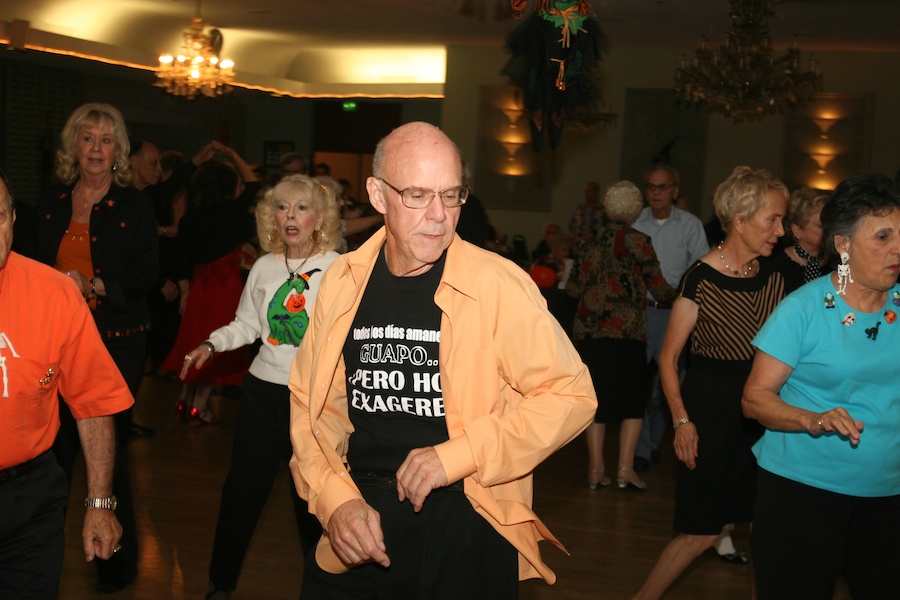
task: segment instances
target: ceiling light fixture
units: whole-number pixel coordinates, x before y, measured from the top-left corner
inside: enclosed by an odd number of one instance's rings
[[[218,29],[212,28],[207,31],[207,25],[201,17],[201,0],[197,0],[196,15],[183,32],[184,42],[180,52],[176,55],[164,54],[159,57],[158,80],[154,85],[163,88],[167,93],[192,99],[199,95],[213,97],[231,91],[229,84],[233,78],[233,61],[219,58],[224,38]]]
[[[774,0],[729,0],[732,25],[723,46],[717,49],[710,49],[708,39],[703,39],[691,65],[687,65],[683,56],[675,73],[674,89],[679,98],[687,103],[704,107],[710,112],[718,112],[739,122],[747,120],[760,120],[767,115],[805,104],[813,93],[821,89],[823,81],[815,58],[811,57],[809,71],[800,71],[800,53],[796,42],[783,56],[775,57],[771,47],[768,32],[768,21],[775,13]]]

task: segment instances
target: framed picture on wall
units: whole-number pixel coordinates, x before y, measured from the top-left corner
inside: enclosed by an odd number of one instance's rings
[[[283,155],[290,152],[294,152],[295,148],[294,142],[284,141],[266,141],[264,144],[264,159],[266,167],[280,167],[280,160]]]
[[[818,93],[802,108],[786,113],[783,121],[782,170],[784,183],[792,190],[802,186],[823,190],[832,190],[846,178],[869,170],[873,127],[874,96],[865,94]]]

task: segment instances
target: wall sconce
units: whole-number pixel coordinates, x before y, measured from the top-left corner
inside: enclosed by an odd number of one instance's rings
[[[524,109],[514,108],[503,108],[501,110],[508,119],[510,128],[516,128],[519,120],[524,112]]]
[[[500,141],[500,143],[505,149],[508,155],[508,161],[515,161],[515,156],[518,151],[524,144],[523,142],[505,141]]]
[[[822,117],[817,117],[812,119],[819,129],[821,139],[828,139],[829,130],[841,119],[834,117],[830,117],[824,116]]]
[[[821,174],[825,174],[828,166],[834,159],[838,154],[834,154],[814,153],[809,155],[816,163],[818,166],[817,173]]]

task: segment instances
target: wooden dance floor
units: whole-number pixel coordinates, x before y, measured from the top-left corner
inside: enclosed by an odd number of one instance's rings
[[[210,407],[223,420],[219,426],[191,426],[176,419],[174,405],[181,385],[145,376],[136,408],[135,422],[156,429],[156,436],[129,442],[141,555],[137,581],[112,597],[122,600],[203,599],[221,489],[231,449],[238,400],[214,395]],[[649,487],[645,493],[611,487],[590,492],[586,485],[586,452],[583,439],[578,439],[541,465],[535,475],[535,509],[572,555],[568,556],[545,542],[541,551],[559,579],[552,587],[538,580],[521,583],[520,600],[567,599],[629,599],[640,587],[662,549],[673,535],[671,524],[673,511],[674,461],[670,440],[665,441],[661,461],[642,475]],[[297,599],[304,563],[289,500],[289,475],[285,464],[252,543],[236,590],[231,596],[234,600]],[[664,598],[675,600],[750,599],[750,567],[725,563],[710,552],[699,559],[676,583]],[[84,562],[80,539],[85,485],[83,464],[78,465],[68,513],[66,554],[60,594],[62,600],[96,599],[96,567]],[[618,441],[614,430],[607,442],[607,468],[614,471]],[[739,526],[735,534],[736,547],[749,547],[748,528]],[[835,600],[850,599],[844,588],[838,590]]]

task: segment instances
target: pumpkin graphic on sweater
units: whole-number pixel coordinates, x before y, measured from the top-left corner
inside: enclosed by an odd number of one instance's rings
[[[270,330],[267,340],[270,344],[299,346],[309,324],[309,315],[306,309],[307,300],[304,292],[309,289],[309,281],[311,276],[321,270],[317,268],[302,274],[295,275],[279,287],[268,306],[267,320]]]

